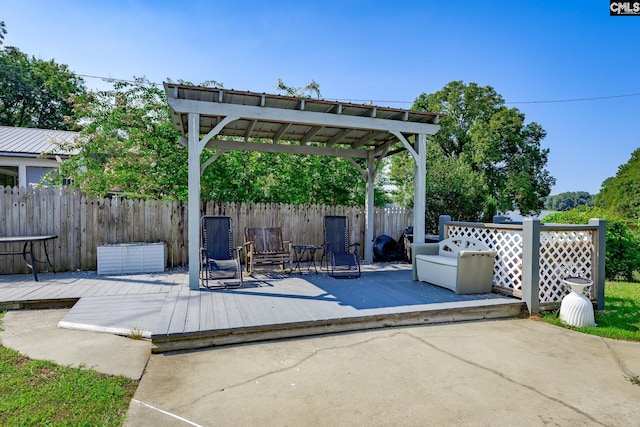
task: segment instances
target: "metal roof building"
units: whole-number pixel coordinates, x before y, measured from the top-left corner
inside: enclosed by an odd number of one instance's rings
[[[59,149],[56,142],[70,142],[79,134],[77,132],[41,129],[0,126],[0,186],[6,185],[24,187],[39,183],[42,176],[53,168],[58,168],[58,159],[68,158],[71,153]]]
[[[45,153],[67,157],[72,153],[59,150],[55,142],[60,141],[68,142],[73,140],[78,134],[78,132],[41,129],[1,126],[0,127],[0,156],[11,156],[16,155],[24,157],[40,157]]]

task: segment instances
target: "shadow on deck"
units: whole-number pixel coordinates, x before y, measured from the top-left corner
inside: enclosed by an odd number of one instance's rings
[[[39,308],[65,300],[72,308],[60,323],[60,327],[106,332],[127,335],[135,331],[151,339],[155,353],[178,350],[387,327],[517,317],[524,313],[524,305],[520,300],[493,294],[458,295],[448,290],[412,280],[410,266],[402,264],[368,266],[359,280],[337,280],[322,274],[289,275],[267,274],[248,279],[242,288],[218,290],[190,290],[187,284],[189,275],[184,271],[142,275],[114,276],[98,276],[94,273],[50,274],[42,275],[40,282],[32,282],[24,275],[0,276],[0,309]]]

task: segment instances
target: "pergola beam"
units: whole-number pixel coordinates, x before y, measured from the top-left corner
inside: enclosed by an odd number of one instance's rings
[[[306,145],[319,131],[323,129],[323,126],[314,126],[302,137],[300,141],[300,145]]]
[[[375,131],[374,132],[370,132],[366,135],[355,142],[351,145],[351,148],[356,149],[361,147],[370,142],[374,139],[381,134],[381,132]]]
[[[204,171],[205,171],[207,167],[213,163],[219,157],[223,154],[229,151],[227,150],[220,149],[215,153],[201,165],[200,170],[201,175]]]
[[[394,131],[390,132],[395,135],[398,139],[400,141],[401,141],[404,146],[414,158],[414,160],[418,156],[417,152],[414,148],[402,134],[402,133]]]
[[[246,141],[249,141],[249,139],[257,122],[257,120],[251,120],[248,126],[247,127],[244,137],[245,142]]]
[[[383,158],[387,156],[393,141],[389,141],[383,145],[376,148],[373,152],[375,158]]]
[[[367,158],[367,151],[363,150],[346,149],[331,147],[310,146],[302,145],[280,144],[272,144],[256,142],[239,142],[231,140],[213,139],[206,144],[206,148],[218,148],[227,150],[254,151],[276,153],[287,153],[309,155],[320,155],[336,157],[355,158]]]
[[[281,125],[277,132],[275,134],[273,138],[272,143],[275,144],[279,141],[284,133],[288,130],[291,125],[291,123],[286,123],[282,125]]]
[[[334,145],[340,142],[351,130],[352,129],[343,129],[339,132],[328,141],[326,142],[326,146],[329,147]]]
[[[169,98],[168,102],[171,109],[178,113],[194,113],[211,116],[235,116],[246,119],[252,119],[276,122],[288,122],[301,124],[330,126],[346,129],[359,129],[406,133],[411,134],[425,133],[432,134],[438,132],[439,126],[428,123],[401,121],[367,117],[344,115],[346,114],[321,113],[310,111],[290,110],[276,108],[203,101]]]

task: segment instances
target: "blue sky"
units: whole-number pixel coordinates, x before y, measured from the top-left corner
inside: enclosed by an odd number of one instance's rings
[[[230,89],[274,93],[278,77],[291,86],[304,86],[312,80],[318,81],[323,98],[375,103],[382,106],[409,108],[418,94],[435,92],[454,79],[492,86],[511,105],[525,114],[527,122],[536,121],[548,132],[542,146],[551,150],[547,169],[558,180],[551,194],[567,191],[598,192],[603,181],[614,174],[640,144],[638,128],[640,109],[640,17],[610,17],[608,0],[504,1],[384,1],[248,1],[132,0],[126,1],[0,0],[0,16],[8,31],[4,43],[36,57],[66,64],[77,74],[128,79],[144,76],[153,82],[182,79],[196,83],[214,79]],[[106,87],[101,80],[86,77],[88,88]],[[603,98],[583,101],[543,102],[586,98]]]

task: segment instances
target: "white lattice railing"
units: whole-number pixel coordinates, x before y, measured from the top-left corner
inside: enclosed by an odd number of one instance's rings
[[[488,227],[484,225],[474,225],[461,223],[459,224],[451,223],[446,226],[445,237],[455,237],[464,236],[474,238],[486,244],[489,248],[498,252],[494,266],[494,285],[508,293],[517,296],[522,296],[522,226],[505,225],[499,228]]]
[[[543,304],[559,302],[570,290],[561,280],[568,276],[580,276],[594,280],[594,270],[598,264],[596,258],[597,251],[594,246],[595,236],[599,227],[575,226],[546,226],[542,225],[540,233],[539,262],[539,302]],[[462,223],[450,222],[445,224],[445,237],[467,236],[482,241],[490,248],[498,252],[494,266],[494,286],[506,293],[521,297],[523,284],[523,225]],[[593,287],[591,287],[589,296],[594,300]]]
[[[561,279],[571,276],[580,276],[591,280],[593,276],[593,269],[596,264],[594,260],[596,252],[593,243],[595,230],[550,230],[541,232],[540,239],[540,276],[539,289],[541,302],[560,302],[565,295],[570,292],[570,288],[563,283]],[[590,287],[590,294],[594,288]]]

